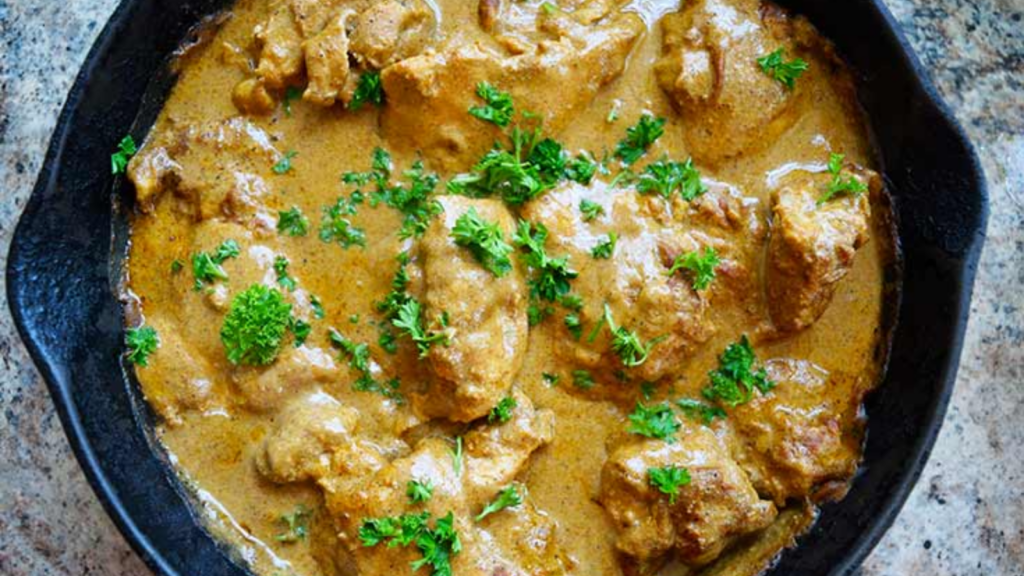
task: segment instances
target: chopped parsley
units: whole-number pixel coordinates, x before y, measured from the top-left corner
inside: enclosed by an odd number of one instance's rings
[[[596,382],[590,372],[582,369],[576,369],[578,370],[573,370],[571,374],[574,386],[583,390],[588,390],[594,387]]]
[[[370,357],[369,346],[364,343],[356,343],[346,338],[338,331],[331,329],[329,335],[332,345],[340,349],[344,355],[348,357],[349,366],[360,374],[359,378],[353,383],[353,389],[358,392],[373,392],[401,403],[405,400],[400,392],[400,382],[396,377],[384,382],[380,382],[373,377],[370,365]]]
[[[665,118],[655,118],[648,114],[643,114],[637,123],[626,130],[626,137],[617,144],[614,156],[627,166],[632,164],[642,157],[656,140],[664,134]]]
[[[302,90],[294,86],[290,86],[286,88],[283,99],[283,106],[285,113],[288,117],[292,117],[292,102],[302,96]]]
[[[371,103],[378,107],[382,105],[384,101],[384,94],[379,72],[368,71],[361,74],[351,100],[348,105],[348,109],[353,111],[358,110],[366,103]]]
[[[303,345],[310,334],[312,329],[311,325],[303,320],[299,319],[293,318],[290,325],[290,329],[294,336],[294,346],[297,348]]]
[[[520,221],[513,239],[514,243],[521,249],[523,262],[534,270],[534,277],[529,280],[532,298],[555,302],[561,297],[569,293],[570,287],[569,281],[577,277],[578,273],[569,267],[568,256],[553,258],[547,254],[544,245],[548,235],[548,231],[544,225],[539,223],[532,225],[527,221]]]
[[[308,523],[312,515],[312,511],[304,505],[300,504],[290,513],[284,514],[279,517],[278,522],[286,527],[286,531],[275,536],[276,541],[287,543],[293,543],[301,540],[305,540],[308,534]]]
[[[648,479],[651,486],[657,488],[661,493],[669,495],[669,500],[670,504],[675,504],[677,500],[679,492],[679,488],[688,485],[691,481],[691,477],[687,469],[674,466],[667,466],[669,467],[659,468],[653,467],[648,469]]]
[[[309,221],[302,213],[298,207],[293,206],[292,208],[286,211],[279,211],[279,217],[277,226],[277,230],[281,233],[294,237],[306,235],[308,231]]]
[[[448,182],[448,190],[453,193],[474,197],[485,197],[496,193],[509,205],[518,206],[536,197],[553,185],[548,179],[542,175],[539,167],[526,160],[529,153],[533,148],[540,131],[524,131],[515,126],[510,136],[512,147],[508,150],[498,147],[492,149],[485,154],[472,169],[470,173],[457,175]]]
[[[550,386],[557,386],[560,379],[558,375],[550,373],[544,372],[542,375],[542,379]]]
[[[176,258],[171,262],[170,268],[171,274],[177,274],[183,269],[184,265],[182,261]]]
[[[452,451],[453,469],[457,476],[461,476],[463,463],[463,440],[461,436],[456,438],[455,446]]]
[[[355,214],[356,210],[352,201],[340,196],[335,204],[324,209],[319,236],[322,241],[326,243],[338,242],[345,249],[355,245],[366,247],[366,238],[364,230],[353,225],[348,217]]]
[[[528,324],[531,327],[538,325],[554,313],[554,307],[547,305],[539,305],[535,302],[529,304],[527,308]]]
[[[407,483],[406,494],[409,499],[410,504],[414,504],[427,502],[432,496],[434,488],[430,481],[423,482],[418,480],[412,480]]]
[[[583,219],[586,223],[596,219],[598,216],[606,214],[604,208],[599,203],[586,199],[582,199],[579,205],[580,210],[583,215]]]
[[[700,420],[704,425],[709,425],[713,422],[715,418],[726,418],[726,412],[720,408],[715,406],[710,406],[694,399],[681,399],[676,401],[676,404],[689,419]]]
[[[130,160],[137,152],[137,147],[132,135],[125,135],[119,142],[116,151],[111,154],[111,173],[114,175],[126,173],[127,166]]]
[[[476,88],[476,94],[487,104],[483,106],[473,106],[469,107],[469,113],[475,117],[503,128],[508,126],[514,115],[514,109],[512,97],[509,93],[501,91],[487,82],[479,82]]]
[[[616,246],[618,237],[615,232],[610,232],[605,240],[594,246],[591,251],[593,258],[598,259],[610,259]]]
[[[564,318],[564,324],[568,330],[577,341],[582,337],[582,321],[577,313],[569,313]]]
[[[141,366],[148,366],[148,357],[158,348],[160,343],[156,330],[149,326],[144,325],[136,328],[131,328],[126,331],[125,344],[128,349],[127,359],[132,363]]]
[[[801,76],[809,67],[808,63],[800,58],[795,58],[787,62],[784,59],[784,49],[780,48],[763,57],[757,59],[757,63],[765,74],[778,81],[791,90],[795,88],[795,80]]]
[[[402,172],[405,183],[391,184],[392,164],[391,155],[381,147],[373,150],[371,171],[365,172],[347,172],[341,177],[344,183],[358,186],[352,195],[354,202],[364,195],[362,187],[372,182],[376,188],[369,193],[369,202],[372,208],[382,203],[401,212],[404,216],[403,223],[398,236],[403,239],[421,235],[426,229],[431,218],[443,211],[441,204],[431,197],[439,180],[436,174],[426,172],[421,161],[414,162],[409,169]]]
[[[274,261],[274,265],[273,266],[277,276],[277,283],[282,287],[292,292],[296,289],[297,284],[294,278],[289,275],[287,270],[289,265],[289,262],[287,258],[283,256],[277,256]]]
[[[765,368],[754,370],[756,356],[745,334],[739,341],[729,345],[719,357],[719,368],[709,372],[710,384],[702,390],[702,394],[707,400],[733,407],[743,404],[751,400],[755,389],[762,394],[767,394],[776,384],[769,380]]]
[[[221,265],[226,259],[239,257],[240,247],[234,240],[228,239],[221,243],[214,253],[200,252],[192,256],[191,260],[194,279],[194,290],[202,290],[204,283],[211,283],[218,280],[227,280],[228,276]]]
[[[660,336],[650,340],[646,344],[642,343],[636,331],[630,331],[624,327],[616,325],[612,316],[610,307],[605,303],[603,320],[607,324],[612,336],[611,348],[618,355],[624,366],[631,368],[642,365],[647,359],[654,346],[666,337]]]
[[[523,502],[523,498],[514,485],[510,485],[499,492],[498,496],[490,503],[473,519],[478,523],[488,516],[509,507],[520,506]]]
[[[291,151],[286,151],[280,159],[272,168],[273,172],[277,174],[282,175],[288,172],[292,169],[292,160],[299,154],[293,150]]]
[[[502,277],[513,269],[509,256],[513,250],[512,246],[505,242],[503,233],[497,223],[487,221],[481,218],[474,207],[470,207],[463,215],[458,218],[451,232],[452,237],[457,245],[468,248],[475,258],[488,270],[498,277]]]
[[[721,262],[714,248],[706,245],[703,252],[697,251],[687,252],[676,257],[672,266],[668,272],[669,277],[673,275],[679,270],[687,270],[690,276],[693,289],[698,291],[706,289],[716,277],[715,269]]]
[[[314,315],[317,319],[323,319],[325,316],[325,311],[320,300],[317,296],[313,295],[310,298],[310,305],[313,311]]]
[[[851,175],[844,179],[841,175],[843,162],[845,155],[832,153],[828,165],[828,170],[832,177],[825,193],[818,199],[817,204],[819,206],[838,196],[845,195],[856,197],[868,190],[868,187],[855,177]]]
[[[406,546],[415,545],[423,557],[410,563],[415,572],[425,566],[431,567],[431,576],[452,576],[451,558],[462,550],[462,546],[454,526],[454,517],[452,512],[436,520],[434,529],[429,528],[430,515],[428,511],[420,514],[405,514],[401,516],[370,519],[365,519],[359,530],[359,537],[365,547],[372,547],[386,542],[388,547]]]
[[[682,163],[665,159],[662,159],[647,165],[644,171],[637,177],[636,187],[639,192],[645,194],[655,192],[668,199],[678,190],[682,198],[687,201],[691,201],[706,192],[707,188],[703,185],[699,171],[693,165],[691,158]]]
[[[435,321],[435,326],[431,328],[425,328],[422,323],[421,314],[421,305],[417,300],[410,298],[406,302],[400,305],[392,322],[394,326],[407,335],[416,345],[419,351],[419,357],[424,358],[434,343],[439,343],[448,346],[448,333],[444,330],[448,325],[447,313],[442,313]]]
[[[675,440],[674,435],[680,428],[680,424],[676,419],[671,406],[665,402],[649,406],[638,402],[634,410],[629,416],[630,425],[627,430],[632,433],[650,438],[660,439],[672,444]]]
[[[492,423],[497,422],[502,424],[507,422],[511,419],[513,411],[518,404],[514,397],[510,396],[506,396],[495,405],[489,413],[487,419],[488,423]]]
[[[220,332],[220,336],[229,360],[233,364],[239,364],[260,366],[273,362],[280,350],[285,333],[291,325],[291,305],[284,302],[281,292],[259,284],[254,284],[234,297]]]

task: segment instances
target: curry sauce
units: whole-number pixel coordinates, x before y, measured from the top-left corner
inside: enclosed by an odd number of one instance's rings
[[[157,433],[212,527],[257,574],[364,575],[756,574],[813,522],[816,504],[842,497],[856,470],[866,427],[860,404],[884,370],[894,249],[887,201],[851,77],[835,50],[806,20],[761,0],[696,0],[685,2],[450,0],[240,0],[206,42],[180,61],[180,76],[150,134],[127,168],[137,194],[127,275],[133,310],[128,346],[143,392],[160,421]]]

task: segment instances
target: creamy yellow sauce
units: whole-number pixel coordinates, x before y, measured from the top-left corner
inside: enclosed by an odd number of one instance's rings
[[[367,247],[346,249],[317,239],[321,210],[352,190],[340,182],[342,172],[368,170],[374,147],[393,149],[395,167],[406,168],[417,158],[381,137],[379,110],[371,106],[353,113],[340,104],[324,108],[296,99],[289,115],[281,105],[268,115],[247,114],[247,121],[269,134],[277,151],[297,151],[287,174],[266,176],[268,192],[260,200],[272,215],[296,205],[312,221],[309,236],[294,238],[274,234],[239,237],[201,225],[167,193],[133,219],[129,277],[142,316],[160,330],[162,345],[138,374],[144,392],[165,418],[157,433],[184,477],[204,492],[217,534],[243,549],[242,556],[261,574],[335,575],[327,557],[335,543],[320,489],[311,482],[277,484],[262,477],[253,462],[278,412],[253,409],[232,382],[238,370],[228,362],[218,336],[225,311],[210,305],[207,293],[193,290],[189,259],[198,250],[213,250],[226,236],[238,240],[244,256],[259,260],[261,253],[286,255],[303,292],[320,298],[327,317],[315,320],[307,344],[334,356],[338,374],[320,387],[343,403],[372,416],[385,398],[350,387],[356,375],[329,342],[327,327],[337,327],[352,341],[371,343],[373,359],[405,384],[416,382],[422,366],[405,341],[400,355],[390,356],[375,348],[381,317],[373,305],[391,289],[396,254],[417,241],[397,238],[402,215],[386,206],[362,206],[351,221],[366,231]],[[879,381],[885,353],[886,269],[894,259],[884,196],[872,197],[869,236],[821,317],[805,330],[772,337],[763,292],[714,298],[709,311],[716,330],[682,365],[680,377],[660,384],[651,402],[678,397],[699,398],[723,349],[744,334],[750,335],[759,360],[798,359],[818,366],[828,374],[826,395],[843,429],[843,442],[858,454],[864,425],[859,416],[861,398]],[[553,351],[567,336],[557,316],[530,330],[526,356],[514,381],[537,407],[554,411],[554,440],[533,454],[519,477],[533,506],[549,515],[576,574],[615,576],[622,573],[615,523],[600,503],[602,468],[624,430],[638,394],[583,394],[572,389],[569,365]],[[768,227],[770,196],[792,173],[823,172],[830,152],[841,151],[850,163],[871,168],[874,154],[846,71],[826,54],[809,49],[799,53],[811,67],[798,81],[799,118],[768,146],[710,165],[696,162],[705,181],[727,183],[758,202],[757,217]],[[662,53],[661,14],[676,10],[672,3],[639,3],[647,28],[630,53],[624,73],[604,87],[556,136],[569,151],[591,150],[597,158],[614,147],[643,112],[667,119],[665,131],[645,159],[690,157],[682,126],[686,121],[651,72]],[[210,42],[189,55],[152,134],[168,133],[183,126],[233,118],[240,114],[232,100],[232,88],[248,75],[244,68],[228,63],[231,47],[250,47],[253,29],[268,17],[267,1],[240,0]],[[742,543],[706,571],[718,574],[755,573],[808,522],[806,503],[792,498],[772,529]],[[190,361],[167,345],[170,330],[203,362],[189,366],[207,379],[216,401],[190,406],[176,400],[167,383]],[[476,2],[440,0],[439,36],[449,43],[494,40],[478,26]],[[279,518],[300,503],[316,510],[311,537],[293,544],[274,539],[285,530]],[[231,259],[223,265],[230,279],[222,284],[230,297],[254,281],[274,285],[273,273],[255,274]],[[607,189],[611,176],[598,175],[593,195],[636,194],[632,189]],[[414,416],[407,405],[387,409],[383,427]],[[730,417],[713,425],[716,433],[729,443]],[[692,568],[669,562],[666,573],[695,574]],[[613,223],[595,224],[595,236],[615,230]],[[541,374],[558,373],[560,382],[553,387]],[[175,259],[186,264],[180,273],[169,272]],[[440,172],[439,192],[452,173]],[[167,405],[174,405],[174,418],[168,418]]]

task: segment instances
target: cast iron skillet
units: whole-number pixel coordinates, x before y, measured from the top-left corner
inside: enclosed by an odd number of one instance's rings
[[[126,131],[142,141],[174,80],[167,66],[169,56],[202,18],[226,7],[228,0],[123,0],[90,52],[61,113],[42,170],[15,233],[8,258],[7,285],[10,308],[24,342],[47,383],[74,452],[104,506],[127,539],[151,568],[164,575],[213,576],[246,575],[230,552],[210,537],[193,515],[190,501],[151,436],[151,420],[121,362],[123,323],[117,288],[127,235],[118,185],[109,173],[109,155]],[[853,572],[892,522],[922,470],[939,429],[953,387],[987,215],[985,183],[974,152],[880,0],[788,0],[781,3],[809,17],[838,47],[857,75],[860,99],[870,118],[894,201],[903,256],[903,285],[887,378],[866,403],[870,430],[862,469],[845,500],[824,507],[819,520],[794,550],[785,553],[771,575],[839,575]]]

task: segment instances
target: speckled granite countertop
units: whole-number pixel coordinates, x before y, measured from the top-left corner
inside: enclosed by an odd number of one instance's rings
[[[990,186],[991,216],[957,386],[944,427],[926,470],[896,523],[861,570],[862,575],[1024,575],[1024,189],[1024,0],[886,0],[979,151]],[[73,457],[44,386],[17,337],[5,301],[0,309],[0,575],[149,575],[106,516]],[[113,0],[0,0],[0,269],[5,269],[7,250],[16,220],[31,191],[62,102],[88,49],[117,2]]]

